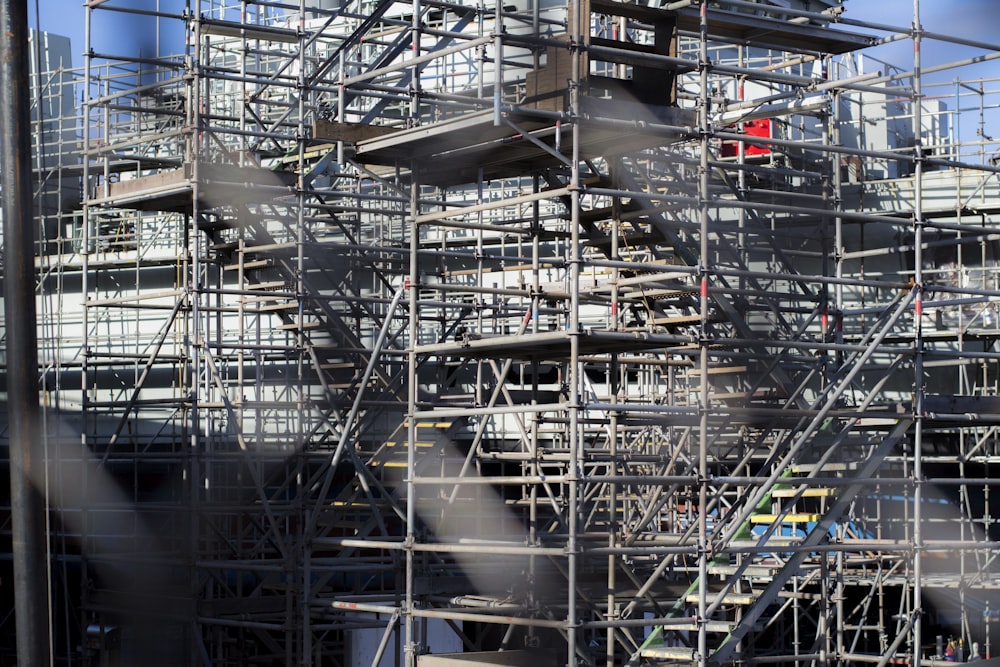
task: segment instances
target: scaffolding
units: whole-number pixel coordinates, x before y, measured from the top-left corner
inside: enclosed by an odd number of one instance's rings
[[[88,3],[85,68],[38,80],[38,100],[77,91],[80,117],[59,131],[59,165],[39,160],[40,179],[63,194],[39,218],[40,343],[47,443],[57,661],[64,664],[305,665],[509,665],[944,664],[947,650],[988,657],[1000,600],[998,336],[1000,169],[987,125],[997,105],[996,80],[971,80],[970,68],[1000,56],[1000,46],[938,34],[921,25],[918,0],[909,27],[862,23],[836,1],[682,0],[678,2],[365,0],[334,2],[188,0],[183,11]],[[120,16],[183,38],[174,55],[96,52],[89,26]],[[901,40],[913,43],[913,61],[900,69],[864,57],[866,48]],[[966,59],[928,66],[922,61],[942,45],[966,48]]]

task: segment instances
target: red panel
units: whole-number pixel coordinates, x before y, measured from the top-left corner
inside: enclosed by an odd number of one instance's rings
[[[748,136],[771,138],[771,119],[751,120],[743,123],[743,133]],[[770,147],[761,145],[745,143],[744,155],[749,156],[753,156],[770,155],[771,151]],[[733,141],[723,141],[721,148],[721,157],[736,157],[738,154],[738,146],[739,142]]]

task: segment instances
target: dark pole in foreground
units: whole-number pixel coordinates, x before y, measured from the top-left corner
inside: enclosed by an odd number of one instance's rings
[[[39,417],[33,228],[30,137],[28,16],[26,0],[0,0],[0,175],[2,179],[3,249],[3,284],[6,345],[9,445],[15,605],[17,644],[17,664],[21,667],[46,667],[50,666],[47,569],[44,506],[38,484],[43,474],[39,437]]]

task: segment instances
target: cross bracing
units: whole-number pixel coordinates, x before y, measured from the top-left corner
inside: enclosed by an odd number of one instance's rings
[[[198,2],[157,19],[182,24],[188,41],[178,55],[90,54],[76,85],[83,91],[80,131],[61,171],[44,182],[82,194],[80,205],[42,219],[39,293],[62,306],[43,312],[43,377],[51,402],[50,505],[59,522],[52,560],[63,564],[58,614],[66,662],[153,655],[176,664],[447,665],[447,654],[468,653],[484,664],[920,664],[940,660],[937,634],[988,647],[996,587],[996,312],[997,169],[985,125],[992,107],[991,81],[961,82],[971,61],[924,69],[919,54],[963,41],[920,27],[861,24],[834,2],[522,3],[382,2],[342,3]],[[856,56],[881,40],[913,41],[915,62],[865,72]],[[88,9],[92,22],[124,9],[111,2]],[[994,45],[973,43],[977,59],[993,59]]]

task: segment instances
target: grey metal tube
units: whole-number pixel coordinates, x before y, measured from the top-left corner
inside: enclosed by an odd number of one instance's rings
[[[906,628],[901,631],[880,662],[878,667],[885,667],[908,632],[907,628],[912,629],[912,665],[920,667],[923,656],[921,651],[923,630],[923,527],[924,516],[923,499],[924,495],[922,449],[925,416],[923,412],[925,395],[923,329],[922,307],[925,290],[923,270],[923,182],[925,162],[922,135],[922,61],[921,57],[922,29],[920,14],[920,0],[913,0],[913,123],[915,142],[914,149],[914,208],[913,212],[914,244],[914,351],[913,417],[914,421],[913,442],[913,548],[912,565],[913,587],[912,599],[913,611]]]
[[[47,667],[50,663],[47,568],[44,505],[38,484],[43,478],[45,462],[35,457],[41,452],[35,447],[39,423],[36,316],[34,294],[35,288],[29,98],[29,48],[27,36],[28,17],[26,0],[1,0],[0,5],[0,27],[5,38],[0,41],[0,134],[0,172],[3,176],[4,310],[6,333],[8,423],[17,654],[17,663],[23,667]]]

